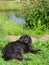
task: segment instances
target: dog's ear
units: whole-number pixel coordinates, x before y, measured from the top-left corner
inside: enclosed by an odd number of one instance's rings
[[[24,37],[22,36],[18,39],[22,42],[24,41]]]

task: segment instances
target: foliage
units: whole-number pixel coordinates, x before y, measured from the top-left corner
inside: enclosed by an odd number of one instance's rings
[[[46,34],[49,33],[49,30],[48,29],[46,29],[46,27],[44,26],[43,27],[45,27],[45,29],[44,30],[41,30],[42,28],[41,28],[41,23],[40,23],[41,21],[40,20],[38,21],[38,28],[36,27],[36,29],[30,29],[26,27],[24,23],[23,25],[20,25],[15,22],[14,22],[8,19],[8,17],[5,15],[5,13],[4,14],[2,13],[0,14],[0,24],[1,25],[0,28],[2,30],[2,32],[0,30],[1,34],[0,35],[1,35],[1,38],[2,36],[6,36],[6,35],[22,35],[22,34],[29,34],[29,35],[37,37],[36,36],[39,36],[39,33],[41,35],[46,33]],[[3,34],[2,33],[3,32]],[[2,35],[1,34],[2,34]]]
[[[11,35],[19,35],[26,34],[30,34],[32,36],[37,36],[37,35],[39,32],[38,31],[25,28],[25,25],[24,24],[22,25],[17,24],[17,23],[10,20],[9,20],[7,16],[2,13],[0,15],[0,26],[1,24],[0,29],[0,36],[3,37],[1,36]],[[39,33],[43,34],[42,31]],[[1,31],[2,31],[2,32],[1,33]],[[45,34],[45,31],[44,32]],[[37,33],[37,34],[36,35],[36,33]],[[2,34],[3,35],[1,35],[1,34]]]
[[[34,1],[29,4],[24,6],[25,19],[27,26],[31,27],[29,28],[34,28],[35,26],[38,27],[38,22],[40,19],[41,23],[40,22],[42,30],[44,26],[45,29],[45,27],[49,28],[49,0],[39,0],[41,1],[37,0],[35,1]]]

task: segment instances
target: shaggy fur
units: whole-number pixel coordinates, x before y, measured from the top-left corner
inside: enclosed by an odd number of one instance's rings
[[[24,53],[30,53],[28,52],[33,53],[37,53],[41,50],[33,50],[32,48],[32,44],[31,46],[32,41],[31,37],[28,35],[26,34],[22,36],[19,38],[19,40],[12,42],[8,43],[3,49],[3,56],[1,56],[5,59],[3,60],[9,60],[16,59],[21,60],[26,59],[24,60],[29,60],[31,58],[23,58],[22,55]]]

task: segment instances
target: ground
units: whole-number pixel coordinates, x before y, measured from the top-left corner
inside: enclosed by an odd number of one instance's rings
[[[44,36],[43,34],[40,38],[32,37],[32,42],[36,42],[38,40],[45,41],[49,39],[49,35],[44,34]],[[5,37],[7,38],[11,41],[15,41],[18,40],[21,35],[19,36],[9,36]]]

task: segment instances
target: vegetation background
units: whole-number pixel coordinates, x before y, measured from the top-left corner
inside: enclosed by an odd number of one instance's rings
[[[26,0],[22,1],[24,0],[18,2],[17,0],[12,0],[14,1],[10,0],[12,1],[8,0],[0,0],[0,65],[49,65],[49,38],[46,40],[43,41],[39,38],[44,35],[49,35],[49,0]],[[24,57],[30,57],[33,59],[30,61],[24,61],[26,60],[21,61],[21,62],[15,59],[8,61],[4,61],[4,59],[2,57],[2,51],[3,47],[11,41],[8,37],[9,36],[20,36],[24,34],[28,34],[32,37],[38,38],[37,39],[37,41],[32,43],[34,49],[41,49],[42,51],[41,52],[37,54],[33,54],[29,53],[27,54],[23,54]],[[16,17],[24,18],[25,19],[25,23],[21,25],[9,19],[9,17],[11,14],[15,14]]]

